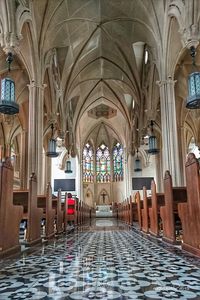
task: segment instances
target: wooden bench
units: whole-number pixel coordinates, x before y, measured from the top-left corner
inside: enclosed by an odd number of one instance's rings
[[[133,198],[131,195],[129,199],[130,207],[130,212],[129,210],[130,215],[129,219],[129,223],[132,227],[133,223],[134,222],[138,222],[138,213],[137,204],[134,198],[135,203],[134,201],[133,203]]]
[[[52,204],[53,206],[52,199],[52,189],[50,183],[48,183],[46,193],[46,195],[38,195],[37,198],[38,207],[43,208],[43,217],[45,220],[45,238],[49,239],[53,237],[55,233],[54,227],[54,223],[56,212],[54,208],[53,210]]]
[[[64,230],[64,212],[61,205],[61,191],[59,188],[58,193],[57,197],[56,197],[52,200],[53,206],[51,206],[55,209],[56,213],[56,219],[55,217],[56,223],[56,232],[57,234],[61,234]]]
[[[149,213],[149,207],[151,207],[151,197],[147,197],[147,192],[146,187],[143,187],[143,208],[141,208],[142,225],[142,231],[146,233],[149,233],[150,224]]]
[[[200,256],[200,182],[199,167],[199,163],[194,154],[190,153],[187,158],[186,165],[185,164],[186,176],[187,198],[187,203],[178,203],[178,212],[182,222],[183,234],[182,248],[189,252],[194,254]]]
[[[22,219],[26,220],[27,222],[26,242],[28,245],[32,245],[38,242],[41,242],[41,225],[42,213],[43,215],[42,209],[38,208],[37,205],[37,183],[36,176],[33,172],[32,174],[29,181],[29,190],[14,190],[13,193],[13,204],[15,205],[19,205],[23,206],[23,214]]]
[[[63,212],[63,228],[64,232],[67,232],[67,224],[68,226],[67,215],[68,206],[67,199],[67,193],[65,193],[65,199],[63,203],[61,203],[61,208]]]
[[[138,191],[135,196],[136,201],[137,205],[137,211],[138,217],[139,229],[142,230],[142,210],[144,206],[143,204],[144,204],[142,200],[141,202],[141,199],[139,191]]]
[[[160,209],[164,204],[164,194],[162,193],[156,193],[156,185],[154,180],[152,180],[151,185],[151,205],[149,208],[150,227],[149,230],[150,234],[151,234],[157,237],[160,236]]]
[[[14,174],[12,165],[8,157],[5,161],[0,163],[0,256],[8,255],[12,253],[15,253],[21,250],[19,243],[19,228],[21,220],[23,216],[23,206],[15,206],[13,203],[13,180]]]
[[[163,240],[170,243],[177,243],[176,237],[176,222],[178,219],[178,203],[186,202],[187,200],[187,196],[186,187],[173,187],[172,183],[172,179],[169,171],[165,171],[164,182],[164,190],[165,204],[164,206],[160,208],[160,213],[162,221],[163,229]],[[177,224],[179,226],[180,228],[180,224]]]
[[[81,201],[78,199],[77,198],[76,205],[76,216],[77,220],[76,223],[77,221],[77,226],[78,226],[82,225],[81,220],[82,222],[81,217]]]

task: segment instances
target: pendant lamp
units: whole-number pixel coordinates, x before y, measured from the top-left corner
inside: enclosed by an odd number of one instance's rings
[[[14,80],[8,77],[7,77],[1,80],[1,88],[0,107],[0,112],[4,114],[11,115],[13,115],[19,113],[19,106],[16,102],[15,97],[15,85]],[[13,60],[13,54],[10,52],[9,52],[6,60],[8,64],[8,72],[10,72],[10,67],[11,63]]]
[[[200,72],[196,71],[195,71],[189,75],[188,80],[188,96],[186,100],[186,108],[191,109],[199,109],[200,107]],[[196,50],[194,46],[193,45],[190,49],[191,53],[190,53],[192,58],[193,64],[194,67],[195,65],[195,60]]]
[[[153,127],[153,121],[151,120],[150,126],[151,130],[149,138],[149,146],[148,153],[154,155],[152,154],[156,154],[160,151],[159,150],[157,147],[157,139],[155,135],[154,136]]]
[[[135,162],[134,163],[134,170],[135,172],[139,172],[142,171],[141,161],[139,157],[138,156],[138,149],[137,149]]]
[[[73,171],[71,169],[71,161],[67,160],[66,162],[66,166],[65,173],[72,173]]]
[[[57,142],[56,144],[56,139],[53,138],[53,131],[54,127],[52,123],[51,126],[52,134],[51,138],[48,143],[48,151],[46,152],[46,156],[53,158],[58,157],[59,153],[57,151],[56,153]]]

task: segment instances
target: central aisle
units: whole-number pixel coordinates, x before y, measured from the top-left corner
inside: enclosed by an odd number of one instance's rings
[[[40,248],[36,248],[33,254],[26,255],[14,261],[7,260],[7,265],[0,269],[0,299],[6,300],[7,299],[51,299],[62,300],[67,299],[76,300],[97,299],[101,300],[150,299],[200,299],[200,270],[195,264],[194,260],[189,261],[142,237],[137,230],[130,230],[124,225],[114,220],[97,219],[94,225],[86,228],[81,231],[70,234]]]

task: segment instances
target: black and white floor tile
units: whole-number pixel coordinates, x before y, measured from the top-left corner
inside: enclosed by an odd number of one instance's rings
[[[84,300],[88,299],[93,300],[100,299],[98,300],[159,299],[165,300],[168,299],[200,299],[200,269],[198,259],[185,257],[181,252],[173,251],[172,247],[166,246],[161,243],[156,243],[152,240],[145,237],[136,230],[131,230],[122,224],[118,227],[114,220],[97,220],[96,225],[60,238],[47,245],[36,248],[35,252],[28,254],[24,253],[20,258],[0,265],[0,300],[13,299],[22,300],[20,299],[71,300]]]

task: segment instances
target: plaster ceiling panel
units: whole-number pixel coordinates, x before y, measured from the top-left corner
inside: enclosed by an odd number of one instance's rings
[[[123,70],[126,75],[132,80],[132,74],[131,74],[135,69],[134,67],[135,63],[134,58],[134,54],[131,45],[125,47],[124,40],[121,44],[119,49],[119,45],[120,43],[118,39],[119,44],[109,40],[105,36],[102,36],[102,56],[114,64],[116,64],[119,68],[119,69]]]
[[[126,17],[127,15],[126,16],[127,11],[123,10],[123,3],[126,1],[118,0],[113,0],[109,1],[105,0],[101,0],[101,19],[103,22],[112,18]]]
[[[121,19],[119,19],[117,20],[114,19],[102,25],[102,27],[109,37],[110,36],[113,40],[114,41],[120,43],[121,40],[123,40],[123,46],[124,48],[125,44],[130,44],[131,42],[134,31],[134,27],[135,23],[133,20]]]
[[[174,18],[172,18],[171,21],[171,30],[169,40],[168,53],[168,64],[169,68],[168,72],[169,75],[173,75],[175,71],[174,68],[176,66],[177,60],[178,57],[182,48],[181,37],[180,33],[179,32],[179,26],[177,20]]]
[[[90,64],[85,68],[84,69],[80,74],[80,81],[84,80],[93,79],[91,80],[95,79],[99,80],[102,76],[101,75],[101,69],[100,64],[101,64],[100,60],[96,60],[91,64]]]
[[[120,66],[113,64],[106,60],[101,59],[101,70],[102,78],[104,78],[106,80],[119,80],[119,85],[120,83],[120,82],[124,82],[128,85],[133,88],[131,78],[128,72],[120,67]]]
[[[88,28],[87,23],[85,22],[81,24],[83,25],[81,26],[80,26],[79,30],[75,32],[71,35],[70,36],[70,43],[73,51],[74,57],[77,57],[80,53],[85,45],[86,41],[88,40],[90,36],[92,31],[89,31]],[[96,46],[96,42],[98,42],[98,40],[94,39],[92,40],[92,38],[89,44],[90,49],[90,51],[92,47],[95,48]]]
[[[65,61],[69,48],[67,47],[58,47],[57,49],[56,47],[57,61],[59,68],[61,75],[64,67]]]
[[[43,18],[45,13],[47,2],[48,4],[48,0],[42,0],[44,1],[38,0],[34,0],[36,1],[32,1],[34,13],[35,23],[37,27],[37,34],[39,39],[40,31],[41,33],[41,28],[43,24]]]
[[[92,20],[99,22],[101,20],[99,19],[100,15],[99,2],[101,0],[75,0],[77,1],[71,0],[67,0],[67,5],[68,9],[69,17],[82,18],[84,18]]]
[[[81,54],[79,61],[83,60],[85,57],[85,61],[87,58],[87,61],[92,60],[90,59],[90,55],[94,50],[98,50],[96,51],[99,55],[100,53],[100,35],[99,30],[98,30],[87,43],[84,48]]]
[[[100,53],[101,51],[100,47],[96,48],[95,48],[88,53],[83,53],[80,58],[78,62],[78,71],[81,72],[91,64],[93,64],[96,60],[98,61],[100,59],[101,55]]]

